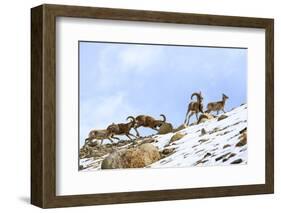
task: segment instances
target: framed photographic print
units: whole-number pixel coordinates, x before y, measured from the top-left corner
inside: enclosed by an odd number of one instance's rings
[[[31,9],[31,130],[31,204],[44,208],[169,200],[273,193],[274,187],[274,19],[147,11],[58,5],[42,5]]]

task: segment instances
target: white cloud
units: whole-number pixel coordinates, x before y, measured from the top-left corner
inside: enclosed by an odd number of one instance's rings
[[[104,48],[100,53],[98,63],[98,70],[94,71],[99,73],[99,77],[95,80],[101,89],[108,89],[112,86],[117,84],[120,85],[128,83],[128,73],[137,72],[138,75],[146,75],[159,70],[152,69],[148,68],[157,63],[160,63],[164,55],[163,52],[163,47],[149,46],[150,45],[144,46],[131,45],[119,46],[110,45]],[[115,80],[118,79],[118,81]]]
[[[122,67],[121,71],[126,71],[137,72],[142,71],[142,74],[144,71],[149,72],[154,71],[152,70],[147,69],[150,65],[154,64],[159,62],[159,61],[163,56],[163,48],[159,46],[146,46],[145,48],[142,46],[137,46],[131,45],[133,46],[128,46],[121,51],[119,53],[118,57],[120,60],[120,64]]]

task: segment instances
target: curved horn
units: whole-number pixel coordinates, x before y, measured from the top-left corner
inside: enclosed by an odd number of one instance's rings
[[[195,95],[197,98],[197,100],[199,100],[201,95],[196,92],[194,92],[191,96],[191,100]]]
[[[132,119],[133,122],[135,122],[135,118],[133,116],[129,116],[125,119],[127,120]]]
[[[166,122],[166,118],[164,114],[160,114],[161,117],[163,117],[163,122]]]

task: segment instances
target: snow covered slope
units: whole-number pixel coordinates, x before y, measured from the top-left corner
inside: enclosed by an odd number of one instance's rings
[[[216,118],[212,119],[200,124],[188,127],[178,132],[186,135],[179,140],[169,144],[170,139],[174,133],[170,133],[165,135],[159,135],[155,136],[157,141],[154,145],[158,146],[160,150],[164,148],[175,148],[175,152],[171,155],[149,166],[152,168],[171,167],[207,166],[224,165],[239,163],[243,164],[247,163],[247,144],[238,144],[241,139],[241,135],[240,131],[244,131],[247,126],[247,105],[243,105],[223,114],[228,117],[220,121]],[[204,129],[206,133],[202,135],[201,129]]]
[[[203,166],[211,166],[237,164],[247,164],[247,105],[244,104],[226,113],[220,114],[216,118],[210,119],[200,124],[190,126],[177,132],[162,135],[158,134],[151,137],[154,139],[149,142],[159,148],[159,152],[164,153],[165,150],[173,150],[168,155],[164,155],[162,159],[148,166],[150,168],[165,168],[180,167]],[[102,156],[80,159],[80,170],[87,171],[99,170],[101,167],[101,162],[109,153]],[[118,149],[127,149],[133,143],[128,141],[120,141],[119,143],[114,145]],[[171,142],[171,138],[176,134],[184,135],[181,139]],[[222,114],[225,118],[221,120],[219,118]],[[148,140],[147,139],[137,139],[140,140]],[[135,141],[135,144],[139,143]]]

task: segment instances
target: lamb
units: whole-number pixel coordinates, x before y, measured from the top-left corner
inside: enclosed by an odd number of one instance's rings
[[[197,100],[189,103],[187,112],[185,118],[184,124],[189,124],[190,117],[195,114],[198,122],[198,114],[199,112],[203,113],[203,98],[201,92],[197,93],[196,92],[191,95],[191,100],[195,95],[197,98]],[[188,120],[187,122],[187,118],[188,116]]]
[[[134,128],[136,132],[138,137],[140,136],[140,135],[137,129],[138,128],[142,126],[143,127],[148,127],[157,131],[158,131],[157,127],[159,127],[164,123],[166,122],[166,118],[165,115],[161,114],[159,115],[164,118],[162,119],[164,120],[157,120],[150,116],[146,115],[140,115],[135,118],[136,122]]]
[[[212,111],[217,111],[217,115],[221,109],[225,114],[225,112],[224,108],[226,100],[230,98],[224,94],[222,94],[222,101],[208,103],[206,112],[209,113]]]
[[[131,116],[130,116],[126,118],[128,119],[127,120],[131,119],[131,121],[127,123],[123,123],[115,124],[113,123],[107,127],[107,130],[113,135],[125,135],[131,140],[133,139],[129,136],[133,136],[137,138],[136,136],[130,133],[130,131],[135,125],[135,118]]]

